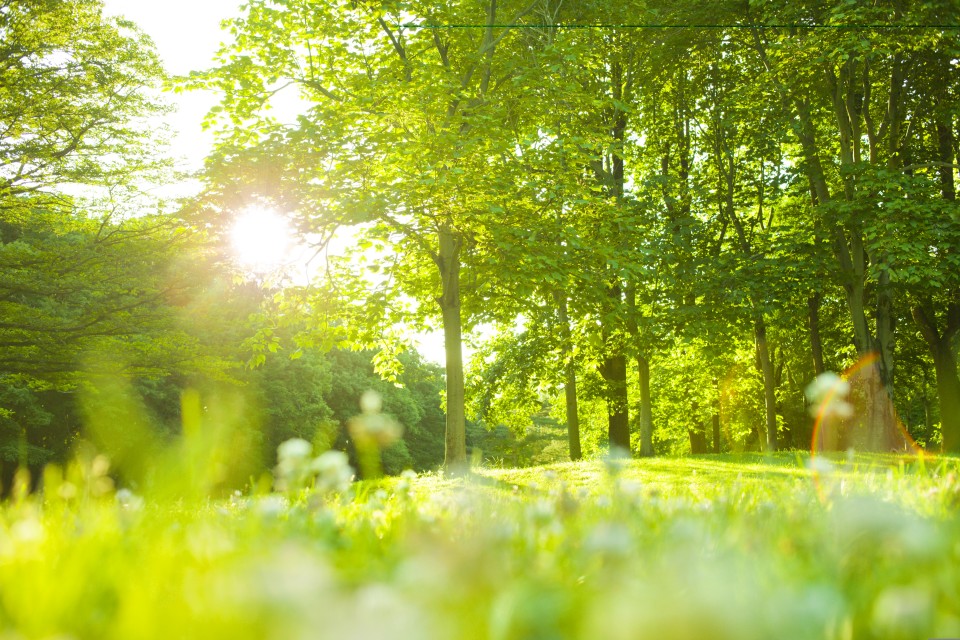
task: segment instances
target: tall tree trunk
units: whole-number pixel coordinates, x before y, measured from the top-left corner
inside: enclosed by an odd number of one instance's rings
[[[960,378],[957,374],[957,364],[950,345],[941,343],[934,354],[934,360],[941,421],[941,432],[944,451],[954,453],[960,452]]]
[[[639,454],[644,457],[653,456],[652,433],[653,429],[649,361],[644,354],[641,342],[639,325],[638,321],[639,313],[636,302],[636,284],[631,282],[627,284],[626,295],[626,301],[628,310],[627,323],[627,328],[637,352],[636,357],[640,397],[640,413],[639,417],[640,445]]]
[[[874,339],[867,321],[865,287],[870,259],[865,250],[862,216],[853,216],[841,224],[833,225],[833,247],[844,281],[857,351],[861,358],[871,358],[873,363],[861,370],[859,384],[855,384],[854,394],[864,403],[866,442],[873,446],[888,440],[900,440],[892,405],[893,359],[893,321],[892,304],[886,284],[880,281],[876,312],[878,336]],[[889,169],[899,169],[903,156],[901,128],[906,115],[902,104],[905,94],[905,66],[902,54],[896,53],[892,60],[884,126],[877,130],[871,117],[870,91],[871,81],[869,59],[848,58],[839,70],[832,66],[824,67],[823,85],[829,92],[833,107],[836,138],[839,144],[843,197],[849,205],[856,205],[858,192],[857,171],[844,171],[862,162],[862,144],[865,133],[869,144],[869,163],[879,164],[881,141],[886,140]],[[774,83],[780,88],[784,106],[791,109],[797,117],[794,130],[801,145],[804,167],[812,191],[814,207],[828,206],[832,199],[821,161],[812,106],[798,93],[786,91],[785,84]],[[765,67],[775,81],[784,70],[774,69],[758,30],[753,30],[755,46]],[[884,261],[874,256],[874,262],[880,264]]]
[[[469,469],[466,454],[463,358],[462,353],[462,331],[460,297],[460,254],[462,239],[447,224],[439,228],[439,252],[435,258],[441,275],[442,293],[438,300],[442,314],[446,363],[446,419],[444,467],[448,473],[461,473]]]
[[[906,443],[898,423],[893,404],[894,382],[894,315],[889,270],[884,268],[880,272],[878,279],[876,313],[876,341],[878,380],[880,387],[879,396],[869,405],[874,414],[871,424],[872,450],[904,449]]]
[[[691,454],[698,455],[707,453],[706,434],[704,425],[697,425],[697,426],[688,430],[691,447]]]
[[[812,358],[815,375],[819,375],[825,372],[819,322],[819,313],[822,295],[817,293],[812,295],[808,299],[808,323]]]
[[[721,415],[722,398],[720,380],[714,378],[714,384],[716,395],[714,402],[714,413],[712,417],[713,452],[719,454],[722,448],[721,441]]]
[[[609,446],[630,452],[629,411],[626,357],[624,353],[625,344],[622,337],[613,338],[621,333],[622,326],[610,327],[610,321],[604,321],[602,329],[605,357],[600,371],[606,382]],[[624,145],[627,116],[625,110],[615,109],[610,123],[612,143],[610,151],[605,161],[607,167],[593,170],[601,182],[605,182],[607,193],[615,199],[618,207],[624,206]],[[626,75],[620,61],[615,59],[610,64],[611,97],[617,102],[629,101],[631,80]],[[607,293],[607,316],[614,319],[619,315],[617,311],[623,307],[621,275],[612,268],[609,274],[610,282]]]
[[[706,434],[706,425],[698,419],[699,407],[698,402],[693,402],[691,406],[691,414],[694,421],[693,426],[688,427],[688,433],[691,449],[691,454],[695,455],[707,453]]]
[[[650,387],[650,378],[649,361],[641,354],[637,354],[637,360],[640,395],[640,455],[646,457],[653,456],[652,433],[653,429]]]
[[[721,453],[721,440],[720,417],[719,413],[715,413],[712,417],[713,447],[713,453],[717,454]]]
[[[605,391],[607,407],[609,445],[611,449],[618,448],[630,452],[629,419],[626,358],[623,349],[622,340],[617,327],[610,326],[612,320],[604,320],[602,329],[605,357],[600,369],[605,382]],[[607,312],[608,319],[618,315],[611,311],[622,304],[620,284],[616,282],[609,287],[608,294],[609,304],[613,306]]]
[[[941,422],[941,431],[944,450],[948,452],[960,452],[960,377],[958,377],[956,360],[952,347],[953,338],[960,329],[960,304],[954,303],[948,306],[947,329],[942,335],[938,330],[932,311],[932,303],[912,306],[911,313],[934,361]]]
[[[576,364],[573,359],[572,338],[568,315],[566,294],[555,291],[554,296],[557,305],[563,350],[565,381],[565,405],[570,459],[575,461],[582,459],[578,411]]]
[[[957,375],[956,361],[953,350],[953,340],[960,327],[960,292],[955,292],[953,300],[947,306],[945,328],[941,335],[934,323],[931,303],[927,302],[927,311],[917,308],[921,312],[919,324],[924,321],[928,327],[921,329],[934,360],[937,388],[941,417],[941,427],[944,451],[960,452],[960,382]],[[953,104],[947,91],[948,83],[952,70],[951,56],[943,55],[940,61],[941,79],[936,97],[937,118],[936,127],[939,159],[943,165],[939,168],[942,198],[951,203],[956,202],[956,191],[954,181],[955,142]]]
[[[765,320],[761,314],[755,320],[755,338],[757,357],[763,380],[765,407],[765,425],[767,432],[767,441],[766,446],[768,451],[776,451],[778,447],[776,412],[776,384],[774,366],[768,349]]]

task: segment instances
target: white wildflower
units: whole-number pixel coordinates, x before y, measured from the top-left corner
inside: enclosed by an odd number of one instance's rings
[[[853,406],[846,401],[850,391],[850,383],[833,372],[825,372],[816,377],[806,389],[806,395],[811,404],[810,411],[812,416],[824,418],[836,418],[845,419],[853,416]]]
[[[835,465],[829,460],[820,456],[812,456],[806,463],[807,468],[817,473],[829,474],[835,470]]]
[[[278,464],[276,470],[278,487],[287,490],[297,490],[305,486],[311,475],[310,466],[310,457],[312,450],[312,445],[304,439],[295,438],[283,442],[278,448]]]
[[[382,398],[378,392],[371,390],[367,390],[362,395],[360,401],[360,407],[363,414],[378,414],[382,409]]]
[[[282,465],[285,461],[292,462],[297,461],[297,462],[306,460],[312,454],[312,445],[304,439],[298,438],[293,438],[282,443],[278,448],[278,458]]]
[[[144,506],[144,500],[128,489],[122,488],[116,492],[115,499],[119,507],[122,509],[130,511],[138,511]]]
[[[353,479],[354,473],[348,462],[347,455],[341,451],[330,450],[320,455],[311,463],[311,471],[317,475],[316,484],[317,490],[321,492],[344,492],[349,486]]]
[[[585,540],[584,547],[588,552],[611,556],[627,556],[633,548],[633,543],[629,531],[621,525],[608,523],[601,523],[592,529]]]
[[[26,543],[41,543],[46,540],[47,534],[46,530],[41,522],[34,518],[26,518],[16,521],[10,528],[11,537],[19,542]]]
[[[283,496],[272,494],[258,498],[256,505],[256,510],[262,517],[273,518],[278,517],[288,509],[289,503]]]
[[[363,440],[372,441],[382,448],[386,447],[398,440],[402,435],[402,426],[392,418],[386,415],[377,413],[366,413],[349,421],[348,425],[351,436],[354,440]]]

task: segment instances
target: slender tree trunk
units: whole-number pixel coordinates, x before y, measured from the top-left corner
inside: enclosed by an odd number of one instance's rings
[[[955,453],[960,452],[960,378],[957,374],[957,363],[949,344],[940,344],[935,352],[934,360],[941,421],[941,431],[944,451]]]
[[[821,302],[821,294],[817,293],[808,298],[808,310],[809,332],[813,365],[815,375],[819,375],[825,372],[819,322],[819,313]]]
[[[703,425],[698,425],[696,428],[688,430],[691,447],[691,454],[696,455],[707,453],[706,434]]]
[[[925,321],[929,325],[926,330],[921,329],[934,360],[941,419],[941,427],[944,451],[960,453],[960,385],[953,348],[953,340],[960,327],[960,305],[955,301],[947,304],[945,331],[941,334],[933,323],[931,312],[922,313],[919,321]],[[939,83],[936,103],[938,115],[936,124],[939,158],[943,165],[939,169],[942,196],[945,201],[952,203],[956,201],[956,192],[954,177],[955,142],[953,104],[948,94],[947,87],[952,71],[950,56],[943,55],[939,64],[943,81]],[[955,292],[954,301],[960,296]],[[932,308],[932,302],[927,306]]]
[[[608,427],[609,445],[611,449],[618,448],[630,452],[629,419],[626,358],[623,351],[622,336],[615,337],[620,332],[614,330],[620,328],[610,326],[611,319],[603,322],[602,331],[605,357],[600,369],[601,374],[604,379],[608,418]],[[609,303],[613,309],[622,304],[620,284],[616,283],[610,286],[608,291]],[[608,317],[614,317],[617,315],[608,311]]]
[[[566,414],[568,430],[568,434],[569,456],[572,461],[576,461],[582,458],[578,412],[577,387],[577,382],[574,364],[570,363],[566,365],[565,384],[565,392]]]
[[[640,443],[639,454],[644,457],[653,456],[652,433],[653,429],[649,361],[644,354],[641,342],[638,319],[640,315],[636,302],[636,283],[630,282],[626,290],[626,298],[628,314],[627,319],[627,328],[637,352],[636,358],[640,397],[640,413],[639,417]]]
[[[639,384],[640,392],[640,455],[646,457],[653,456],[652,433],[653,429],[650,387],[650,377],[649,362],[642,354],[638,354],[637,359]]]
[[[892,304],[887,286],[880,281],[878,304],[875,310],[878,334],[875,341],[868,325],[864,292],[869,258],[865,250],[861,216],[853,216],[844,223],[833,226],[833,249],[845,281],[844,285],[854,330],[856,348],[861,358],[874,358],[873,364],[861,370],[854,392],[863,403],[866,422],[862,430],[870,447],[889,448],[881,442],[900,440],[892,405],[893,361],[893,323]],[[868,60],[848,59],[839,70],[832,67],[824,67],[824,85],[829,91],[833,107],[841,168],[851,168],[862,161],[862,141],[865,133],[869,143],[869,162],[878,163],[881,138],[887,141],[888,167],[895,170],[902,165],[903,141],[900,130],[904,120],[904,59],[898,52],[893,58],[884,126],[879,131],[873,127],[869,90],[871,81]],[[784,106],[791,106],[797,118],[794,129],[801,145],[806,174],[811,187],[815,207],[826,206],[831,202],[831,195],[821,161],[811,105],[798,94],[780,90]],[[841,171],[843,182],[843,198],[852,206],[857,200],[857,171]],[[753,31],[754,43],[765,67],[772,76],[777,76],[758,32]],[[874,263],[883,263],[874,256]]]
[[[874,414],[870,424],[871,440],[871,449],[878,450],[903,449],[907,443],[900,429],[893,406],[894,380],[894,318],[889,269],[882,269],[879,275],[876,314],[876,341],[878,380],[880,388],[877,395],[869,406]]]
[[[554,297],[557,305],[563,349],[565,380],[565,403],[570,459],[575,461],[582,459],[578,411],[576,364],[573,359],[572,338],[568,315],[566,294],[555,292]]]
[[[763,316],[759,315],[755,320],[755,335],[756,349],[759,367],[761,371],[763,379],[765,407],[765,424],[767,432],[767,441],[766,446],[768,451],[776,451],[778,447],[776,412],[776,396],[775,391],[776,385],[774,367],[771,359],[767,342],[766,327]]]
[[[706,434],[706,427],[704,423],[699,421],[696,416],[699,412],[699,406],[697,402],[693,402],[691,406],[691,413],[694,418],[694,423],[692,427],[688,428],[688,433],[691,449],[691,454],[697,455],[707,453]]]
[[[712,417],[713,445],[713,452],[719,454],[722,448],[721,441],[721,400],[722,400],[720,380],[715,378],[714,383],[716,394],[716,398],[714,402],[714,413]]]
[[[960,380],[958,376],[956,359],[952,347],[953,336],[960,330],[960,305],[954,304],[950,305],[947,315],[947,330],[942,336],[938,330],[931,310],[932,304],[914,306],[911,310],[914,319],[934,361],[936,384],[940,412],[943,447],[946,452],[960,452]]]
[[[716,413],[712,416],[713,446],[713,453],[717,454],[721,453],[721,442],[720,415]]]
[[[860,358],[875,358],[875,362],[862,371],[854,386],[853,395],[858,398],[866,414],[862,417],[858,444],[866,449],[887,450],[900,447],[903,439],[899,437],[892,405],[893,330],[891,301],[885,287],[881,285],[876,312],[877,327],[884,335],[875,339],[869,325],[867,310],[865,283],[868,260],[860,233],[857,229],[846,229],[838,225],[834,230],[833,247],[841,271],[845,276],[844,290],[854,332],[854,343]],[[810,112],[809,105],[797,100],[795,104],[799,118],[797,133],[803,150],[808,178],[819,204],[824,205],[832,200],[822,167]],[[846,162],[853,162],[852,136],[841,135],[844,148],[842,155]],[[854,198],[854,186],[849,178],[845,184],[844,198]],[[838,114],[838,125],[843,131],[848,124]],[[838,105],[837,114],[843,113]]]
[[[612,339],[616,332],[604,322],[604,348],[606,354],[602,369],[607,388],[608,432],[611,451],[616,447],[629,453],[630,449],[629,418],[626,361],[623,338]],[[626,111],[615,110],[611,124],[612,149],[608,159],[608,192],[616,200],[618,207],[624,205],[624,161],[623,148],[627,118]],[[611,94],[615,101],[630,99],[624,95],[625,84],[624,70],[618,59],[611,62]],[[619,274],[614,272],[610,274],[611,282],[608,291],[608,300],[611,310],[615,311],[623,307],[623,290]],[[610,313],[611,318],[617,313]]]
[[[446,363],[446,422],[444,467],[448,473],[463,473],[469,468],[466,453],[463,360],[462,353],[462,331],[459,284],[461,239],[449,226],[443,225],[439,230],[439,252],[436,258],[442,280],[442,294],[438,300],[442,314]]]

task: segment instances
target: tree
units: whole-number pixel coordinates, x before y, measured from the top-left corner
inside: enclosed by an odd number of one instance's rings
[[[0,0],[0,379],[3,426],[0,443],[4,461],[36,465],[64,454],[81,427],[73,391],[89,390],[107,378],[151,380],[169,392],[172,376],[202,371],[222,376],[228,354],[198,340],[200,322],[188,316],[202,284],[210,282],[209,258],[202,234],[191,232],[181,219],[164,213],[170,204],[148,195],[144,187],[169,178],[169,161],[161,156],[163,138],[154,118],[166,110],[158,96],[165,75],[148,39],[127,21],[104,18],[99,0]]]
[[[196,84],[218,88],[224,93],[219,147],[211,163],[211,177],[220,194],[235,190],[238,200],[261,198],[295,210],[305,230],[327,236],[338,225],[362,225],[360,233],[398,257],[382,266],[381,286],[393,288],[391,295],[380,297],[381,306],[405,293],[424,306],[436,304],[445,338],[447,393],[446,465],[452,470],[466,465],[462,346],[463,323],[469,321],[471,303],[461,285],[463,269],[482,262],[475,257],[523,223],[509,196],[516,166],[511,126],[519,116],[514,109],[525,72],[516,30],[509,26],[523,21],[537,4],[489,1],[481,12],[471,3],[421,3],[258,1],[247,4],[247,15],[232,24],[236,40],[221,52],[221,67],[194,77]],[[305,110],[294,124],[283,126],[266,111],[271,97],[284,88],[297,89]],[[444,29],[444,25],[467,23],[489,25],[482,29]]]
[[[125,375],[155,373],[196,360],[195,342],[177,328],[174,307],[194,285],[175,255],[183,251],[185,261],[196,260],[199,236],[188,233],[180,220],[156,213],[164,205],[143,195],[142,186],[163,176],[166,163],[156,152],[160,140],[151,118],[165,111],[156,96],[164,74],[148,40],[128,22],[103,18],[99,0],[47,1],[0,2],[0,195],[0,370],[36,386],[72,388],[86,372],[112,371]]]
[[[67,184],[113,188],[136,189],[133,178],[144,180],[163,166],[155,152],[157,128],[150,118],[165,110],[156,95],[164,73],[148,39],[127,21],[103,18],[101,0],[0,0],[0,74],[3,89],[0,93],[0,215],[5,223],[12,223],[73,208],[73,199],[64,195]]]
[[[825,29],[815,27],[887,23],[942,24],[946,7],[909,3],[882,3],[865,7],[836,4],[790,9],[777,5],[764,6],[764,14],[747,16],[756,25],[772,14],[796,24],[811,25],[811,29],[754,28],[754,48],[766,70],[766,74],[795,123],[794,132],[800,148],[797,156],[809,182],[814,211],[825,219],[828,237],[842,279],[859,355],[876,359],[858,392],[866,398],[867,447],[884,448],[901,445],[892,408],[894,382],[896,298],[913,247],[897,238],[909,237],[918,219],[934,213],[928,208],[925,213],[898,197],[905,180],[918,168],[941,162],[939,152],[930,157],[917,142],[917,130],[911,122],[921,119],[934,85],[923,85],[922,61],[954,41],[956,32],[933,27],[891,32],[866,28]]]

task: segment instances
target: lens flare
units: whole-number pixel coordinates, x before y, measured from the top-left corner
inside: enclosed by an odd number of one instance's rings
[[[239,262],[245,267],[256,272],[264,272],[278,269],[289,261],[289,254],[294,244],[293,233],[288,220],[277,212],[259,207],[252,207],[240,213],[234,222],[230,231],[231,246]]]
[[[846,394],[850,391],[853,382],[870,375],[874,375],[872,368],[879,359],[879,354],[874,352],[864,356],[855,364],[838,377],[825,383],[818,379],[807,389],[817,388],[814,392],[815,408],[810,454],[810,468],[819,500],[826,501],[820,480],[821,474],[828,473],[834,466],[825,459],[818,459],[818,455],[826,451],[838,451],[843,443],[844,422],[851,418],[855,408],[847,402]],[[917,444],[909,434],[895,410],[893,416],[895,426],[905,445],[904,450],[910,452],[921,461],[935,457]]]

